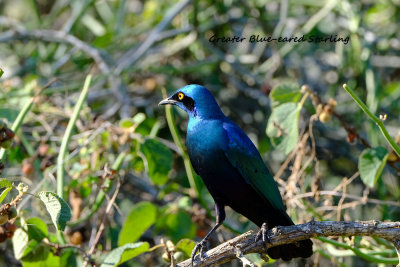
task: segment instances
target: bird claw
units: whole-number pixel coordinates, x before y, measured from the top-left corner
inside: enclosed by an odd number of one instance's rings
[[[207,240],[203,239],[203,240],[196,244],[196,245],[192,252],[191,257],[191,266],[193,267],[194,259],[196,255],[197,252],[199,252],[200,260],[203,260],[203,254],[205,253],[204,249],[207,249]]]
[[[267,244],[272,242],[270,240],[270,239],[268,235],[268,227],[267,223],[264,222],[261,227],[259,232],[257,233],[255,238],[255,242],[259,242],[257,241],[262,240],[263,242],[263,246],[266,254],[268,249]]]

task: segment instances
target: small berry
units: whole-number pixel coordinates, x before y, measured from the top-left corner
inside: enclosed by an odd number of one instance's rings
[[[33,164],[30,159],[27,159],[23,161],[22,166],[22,170],[23,174],[28,176],[32,174],[34,170],[34,168]]]
[[[9,239],[11,239],[13,237],[14,233],[14,232],[7,231],[6,233],[6,237]]]
[[[6,230],[2,227],[0,225],[0,243],[4,242],[7,238]]]
[[[1,225],[5,224],[8,220],[8,215],[0,215],[0,225]]]
[[[11,148],[12,144],[12,140],[5,140],[1,142],[0,146],[5,149],[7,149]]]
[[[15,207],[11,207],[8,212],[8,215],[9,219],[12,219],[16,217],[17,215],[17,211]]]
[[[7,128],[5,131],[6,134],[9,139],[13,139],[15,135],[15,134],[11,129]]]
[[[353,143],[355,138],[355,134],[353,132],[349,132],[347,138],[347,142],[349,143]]]
[[[170,251],[174,251],[175,250],[175,246],[173,242],[170,240],[169,239],[166,243],[167,249]]]
[[[164,252],[162,256],[162,259],[167,262],[169,263],[171,260],[168,253],[166,252]]]
[[[176,261],[180,262],[184,260],[185,258],[185,256],[183,252],[179,251],[175,253],[174,252],[174,257],[176,260]]]
[[[41,157],[45,157],[47,154],[49,149],[49,145],[45,144],[41,144],[38,149],[38,152]]]
[[[329,121],[331,117],[331,116],[328,112],[322,111],[324,112],[321,112],[319,116],[319,120],[324,123]]]
[[[8,222],[5,226],[6,230],[10,232],[15,232],[15,231],[17,227],[14,223],[12,223]]]
[[[74,245],[81,245],[83,240],[83,236],[82,236],[81,232],[77,231],[73,233],[70,238],[70,243]]]
[[[323,109],[326,113],[331,114],[333,113],[333,110],[331,106],[329,105],[325,105]]]
[[[398,160],[399,159],[397,155],[393,150],[392,152],[388,154],[387,160],[390,162],[394,162]]]

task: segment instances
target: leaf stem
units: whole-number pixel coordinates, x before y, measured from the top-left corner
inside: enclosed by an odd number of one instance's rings
[[[87,96],[91,81],[92,75],[88,74],[86,78],[82,91],[75,106],[73,113],[69,121],[64,135],[62,141],[60,148],[59,154],[57,160],[57,194],[64,200],[64,160],[68,147],[69,142],[72,134],[72,131],[74,127],[80,112],[85,101]]]
[[[185,169],[188,179],[190,186],[194,191],[194,197],[198,198],[201,202],[203,200],[202,199],[199,188],[199,181],[196,181],[196,177],[192,168],[189,157],[185,151],[185,149],[180,137],[178,130],[175,124],[172,112],[172,110],[171,106],[167,105],[165,107],[167,123],[171,133],[174,142],[178,148],[183,159]],[[164,90],[164,95],[166,95],[165,92]]]
[[[351,96],[353,99],[368,116],[377,124],[381,131],[383,135],[392,148],[400,158],[400,148],[392,138],[385,127],[383,121],[381,120],[370,111],[368,107],[364,104],[362,100],[358,98],[358,97],[351,88],[346,85],[348,84],[344,84],[343,87]]]
[[[372,262],[378,263],[393,264],[397,264],[399,260],[397,259],[399,258],[388,258],[377,256],[372,255],[372,253],[364,253],[360,248],[343,243],[324,237],[318,237],[316,238],[322,241],[322,242],[330,244],[336,247],[337,247],[352,251],[354,254],[365,260]]]

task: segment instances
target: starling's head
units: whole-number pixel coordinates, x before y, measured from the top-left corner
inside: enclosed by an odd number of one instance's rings
[[[176,105],[188,113],[190,117],[198,117],[206,119],[209,118],[214,118],[223,115],[216,101],[210,91],[204,87],[200,85],[188,85],[181,88],[176,91],[169,97],[161,101],[158,105],[162,105],[169,104]]]

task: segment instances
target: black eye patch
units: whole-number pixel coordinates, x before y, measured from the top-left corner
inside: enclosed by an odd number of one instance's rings
[[[187,96],[185,96],[182,101],[184,105],[188,110],[193,111],[195,106],[195,103],[193,99]]]
[[[185,95],[179,97],[180,94],[184,94],[180,92],[179,92],[171,97],[172,99],[183,103],[186,108],[190,111],[193,111],[195,106],[195,103],[193,99],[192,98]]]

